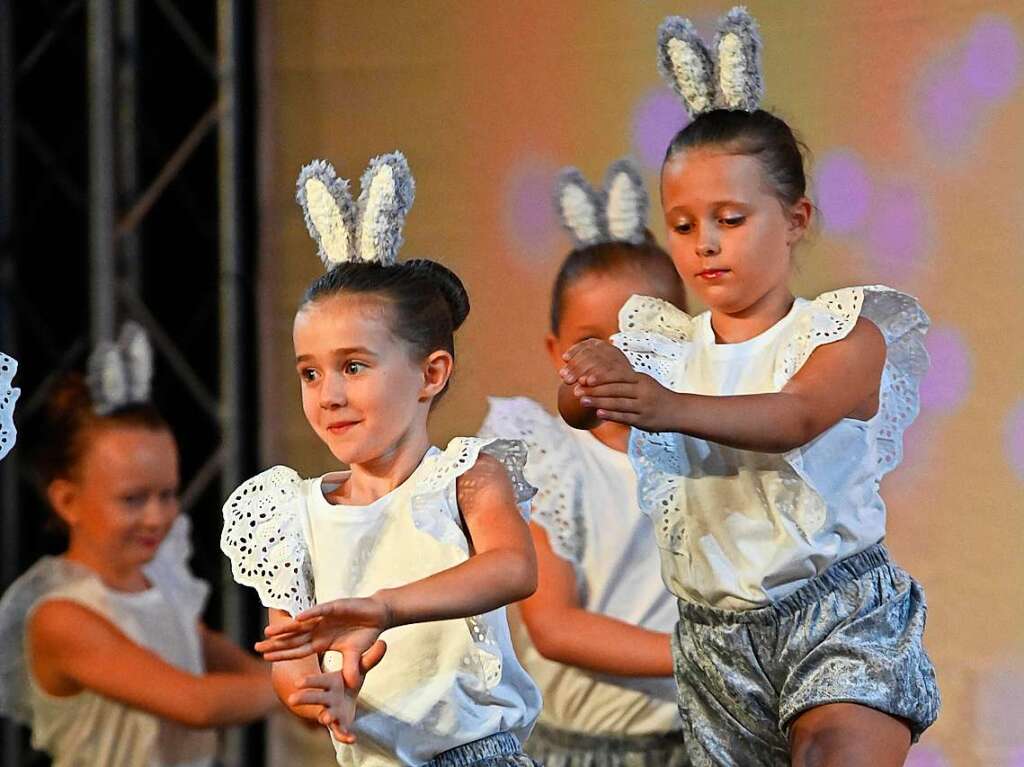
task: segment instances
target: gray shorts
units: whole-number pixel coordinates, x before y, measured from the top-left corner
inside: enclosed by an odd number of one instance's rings
[[[746,611],[722,610],[679,601],[680,620],[672,640],[679,701],[689,755],[694,766],[789,766],[788,728],[800,713],[820,705],[842,702],[862,704],[908,721],[914,742],[937,717],[940,700],[934,669],[921,643],[927,613],[923,590],[906,572],[892,563],[882,543],[835,564],[790,595],[768,606]]]
[[[511,733],[502,732],[446,751],[434,757],[423,767],[542,767],[523,752],[519,739]]]
[[[537,724],[526,746],[527,752],[547,767],[689,767],[690,762],[687,756],[681,730],[669,733],[635,736],[593,735],[563,730]]]

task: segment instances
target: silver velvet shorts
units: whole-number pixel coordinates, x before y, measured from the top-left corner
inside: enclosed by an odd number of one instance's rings
[[[914,742],[936,718],[940,701],[934,669],[921,643],[927,613],[923,589],[906,572],[892,563],[883,544],[878,544],[834,565],[790,595],[768,606],[746,611],[729,611],[679,601],[680,620],[672,640],[678,696],[687,749],[694,767],[726,765],[740,767],[789,765],[788,728],[799,714],[811,708],[829,703],[848,702],[864,705],[903,719],[910,725]]]
[[[634,736],[596,735],[557,729],[538,723],[526,745],[526,752],[546,767],[689,767],[681,732]]]

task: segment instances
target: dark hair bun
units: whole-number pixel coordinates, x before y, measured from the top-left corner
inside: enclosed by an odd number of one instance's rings
[[[413,259],[403,263],[402,266],[414,274],[427,280],[436,286],[445,300],[451,314],[453,331],[458,329],[464,322],[470,312],[470,302],[468,294],[460,278],[451,270],[439,263],[428,259]]]

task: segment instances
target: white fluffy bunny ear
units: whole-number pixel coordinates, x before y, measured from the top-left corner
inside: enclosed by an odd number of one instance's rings
[[[621,159],[610,166],[606,174],[604,188],[606,199],[606,217],[608,233],[611,239],[639,244],[646,240],[646,224],[649,200],[640,172],[636,165],[627,159]]]
[[[358,202],[359,215],[357,245],[360,260],[391,264],[396,263],[398,251],[403,241],[402,233],[405,217],[412,205],[415,194],[415,183],[405,156],[397,151],[373,158],[361,180],[361,190]]]
[[[693,117],[715,108],[716,85],[713,60],[691,21],[678,16],[671,16],[662,21],[658,30],[658,68],[662,75],[681,98],[689,114]]]
[[[149,400],[153,373],[153,351],[147,335],[140,325],[134,322],[126,322],[122,329],[118,344],[123,356],[128,386],[128,402],[143,402]]]
[[[337,264],[345,261],[358,259],[355,249],[355,207],[350,194],[347,180],[339,178],[331,164],[323,160],[314,160],[302,168],[298,177],[296,198],[304,213],[305,223],[310,234],[317,244],[320,258],[328,269]]]
[[[594,190],[576,167],[569,167],[562,170],[557,177],[555,188],[555,204],[561,223],[570,235],[575,248],[587,247],[607,239],[607,230],[605,218],[603,194]]]
[[[13,415],[15,404],[20,394],[20,389],[11,386],[18,367],[17,360],[0,352],[0,461],[4,458],[14,446],[17,434],[13,419]]]
[[[759,35],[757,23],[744,6],[736,6],[720,19],[714,46],[718,64],[718,92],[721,106],[728,109],[754,111],[759,108],[764,92],[761,58],[762,43]]]
[[[89,387],[94,410],[97,414],[105,415],[122,406],[128,402],[129,390],[128,378],[124,358],[118,345],[109,341],[103,341],[90,354],[87,367],[87,383]]]

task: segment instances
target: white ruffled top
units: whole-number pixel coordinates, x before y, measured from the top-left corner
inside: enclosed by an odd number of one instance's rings
[[[929,363],[923,340],[930,320],[914,298],[883,286],[847,288],[823,294],[813,301],[797,298],[787,316],[760,335],[742,343],[716,344],[709,312],[692,318],[672,305],[650,297],[634,296],[620,310],[620,332],[612,339],[639,372],[647,373],[673,391],[707,395],[740,395],[780,391],[818,346],[844,339],[862,315],[876,324],[885,338],[887,357],[881,382],[879,412],[868,421],[844,419],[807,444],[782,455],[739,450],[679,433],[649,433],[633,429],[629,452],[638,474],[640,504],[654,522],[665,584],[681,599],[728,609],[749,609],[780,599],[832,565],[880,541],[885,535],[885,506],[879,494],[879,482],[902,458],[902,434],[917,415],[919,382]]]
[[[20,389],[13,387],[12,382],[17,370],[18,364],[15,359],[3,353],[0,353],[0,459],[1,461],[14,446],[17,434],[13,419],[13,415],[15,404],[20,394]]]
[[[480,435],[522,439],[528,447],[526,479],[538,489],[532,503],[531,521],[544,528],[553,551],[571,565],[576,576],[579,604],[585,609],[655,631],[671,632],[678,617],[675,601],[662,583],[651,520],[637,508],[636,477],[627,455],[603,444],[589,432],[573,429],[530,398],[490,398],[490,409]],[[521,621],[513,621],[513,636],[519,658],[541,689],[545,701],[539,722],[565,731],[606,735],[644,735],[677,731],[680,726],[673,678],[634,678],[602,674],[545,659],[534,647]]]
[[[205,673],[198,624],[208,593],[208,585],[192,576],[187,563],[191,553],[188,517],[179,517],[152,561],[143,569],[152,586],[142,592],[122,592],[108,588],[94,572],[62,557],[43,557],[10,586],[0,604],[0,712],[31,727],[33,748],[50,753],[55,767],[82,767],[101,764],[113,767],[205,767],[214,763],[217,751],[216,732],[183,726],[87,690],[65,698],[48,694],[34,682],[26,655],[25,630],[34,609],[47,600],[60,599],[76,602],[107,619],[132,640],[155,653],[169,663],[193,674]]]
[[[524,515],[534,491],[522,475],[527,453],[521,442],[457,437],[444,451],[432,446],[414,472],[400,486],[368,506],[334,505],[324,497],[348,476],[342,472],[304,480],[291,468],[276,466],[247,481],[226,501],[221,548],[231,558],[233,575],[239,583],[256,588],[264,605],[294,615],[313,604],[347,597],[366,597],[378,590],[410,583],[466,561],[471,554],[457,503],[456,482],[485,452],[500,460],[511,477]],[[382,662],[365,677],[353,729],[358,739],[355,745],[334,744],[339,764],[368,766],[424,763],[440,752],[507,730],[526,740],[540,709],[540,693],[513,653],[504,607],[483,615],[397,627],[383,634],[389,648]]]

